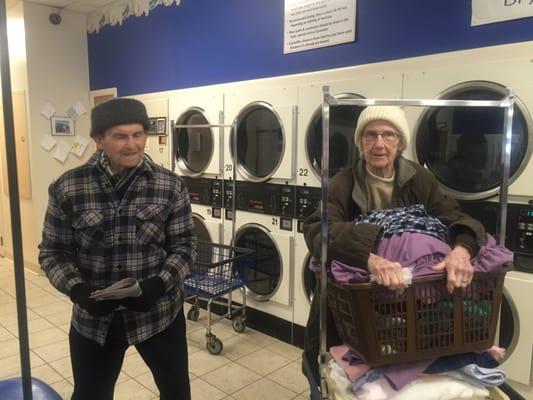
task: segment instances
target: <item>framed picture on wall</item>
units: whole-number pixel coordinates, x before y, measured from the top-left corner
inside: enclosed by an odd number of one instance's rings
[[[75,136],[74,123],[74,119],[70,117],[66,116],[52,116],[50,120],[51,120],[51,134],[54,136]]]
[[[111,99],[117,97],[117,88],[113,87],[113,88],[100,89],[98,90],[90,91],[90,103],[91,107],[95,106],[101,103]]]
[[[163,118],[157,118],[157,133],[160,134],[165,134],[166,130],[166,117],[161,117]]]
[[[149,122],[150,126],[148,132],[146,133],[151,134],[157,134],[157,118],[149,118]]]

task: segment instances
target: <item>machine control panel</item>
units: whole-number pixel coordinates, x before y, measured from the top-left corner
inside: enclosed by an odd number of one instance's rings
[[[514,268],[519,271],[533,273],[533,204],[528,204],[508,203],[507,210],[506,243],[506,247],[514,253]],[[487,232],[498,238],[498,223],[500,216],[500,207],[498,203],[489,201],[481,201],[479,202],[461,202],[463,210],[468,214],[483,223]]]
[[[256,183],[241,181],[236,181],[236,194],[235,201],[237,210],[273,215],[292,218],[294,214],[294,209],[295,187],[291,185],[274,184],[264,183]],[[224,201],[225,207],[231,209],[232,205],[233,189],[232,181],[225,181],[224,196]]]
[[[195,204],[206,205],[217,207],[222,207],[222,181],[217,179],[200,178],[182,177],[188,190],[191,203]]]
[[[321,200],[321,189],[312,187],[304,186],[296,186],[296,201],[295,218],[300,219],[305,219],[314,212]]]
[[[211,204],[216,207],[222,207],[223,185],[223,181],[219,179],[211,179],[212,182],[211,187],[212,198],[212,202]]]
[[[513,230],[513,234],[511,238],[512,241],[511,246],[515,252],[529,254],[533,255],[533,206],[519,205],[515,205],[511,215],[513,218],[510,222],[514,225]]]

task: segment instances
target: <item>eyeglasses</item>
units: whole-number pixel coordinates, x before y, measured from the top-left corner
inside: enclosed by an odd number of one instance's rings
[[[368,131],[363,133],[363,139],[364,141],[369,143],[376,142],[379,136],[381,136],[382,140],[385,142],[390,143],[395,142],[398,138],[398,134],[394,131],[384,131],[380,132],[372,131]]]

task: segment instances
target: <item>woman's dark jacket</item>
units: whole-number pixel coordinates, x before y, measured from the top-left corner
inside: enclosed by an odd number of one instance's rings
[[[365,181],[366,168],[362,160],[356,167],[342,169],[332,179],[329,187],[328,216],[329,234],[328,261],[335,260],[359,267],[367,267],[369,253],[376,250],[379,231],[378,225],[365,223],[353,224],[354,219],[360,214],[368,211]],[[395,175],[392,199],[392,208],[417,204],[422,204],[430,215],[438,218],[450,228],[450,236],[452,244],[460,244],[468,248],[473,257],[485,241],[485,231],[483,225],[463,212],[456,200],[449,197],[442,192],[434,175],[423,167],[399,156],[395,163]],[[312,215],[307,218],[304,225],[304,234],[307,245],[312,255],[319,259],[321,254],[321,210],[319,206]]]

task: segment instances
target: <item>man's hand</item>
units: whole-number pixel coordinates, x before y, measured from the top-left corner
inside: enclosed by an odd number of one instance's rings
[[[402,271],[402,267],[400,263],[390,261],[374,254],[370,253],[368,261],[368,271],[373,274],[378,284],[385,286],[392,290],[407,287]]]
[[[96,289],[85,283],[78,283],[71,288],[70,293],[70,299],[84,309],[90,314],[94,316],[103,316],[111,313],[121,304],[117,301],[113,300],[96,301],[90,298],[90,294]]]
[[[121,304],[129,308],[130,310],[143,312],[148,311],[153,307],[165,292],[165,283],[160,277],[156,276],[139,282],[142,293],[139,297],[130,297],[120,300]]]
[[[471,283],[473,277],[474,269],[470,262],[471,254],[465,247],[458,245],[444,258],[446,259],[432,268],[435,270],[441,271],[445,269],[447,273],[447,289],[451,294],[455,288],[466,287]]]

